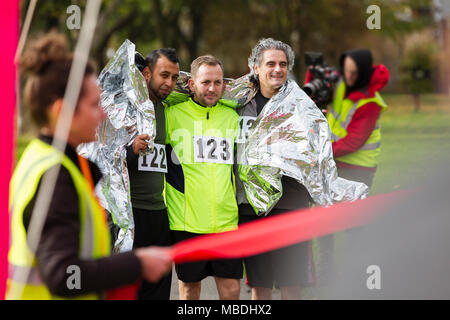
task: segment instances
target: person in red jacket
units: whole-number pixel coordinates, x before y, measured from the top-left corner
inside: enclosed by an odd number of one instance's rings
[[[341,75],[342,79],[336,87],[335,91],[344,91],[341,98],[337,92],[334,92],[333,105],[329,106],[327,115],[333,135],[332,149],[338,170],[339,176],[350,180],[362,182],[371,187],[378,162],[379,151],[379,140],[377,144],[378,152],[370,157],[370,161],[364,161],[365,156],[354,159],[350,159],[356,152],[360,152],[364,149],[370,149],[366,145],[369,140],[378,140],[373,136],[375,130],[379,130],[378,122],[381,112],[387,107],[378,92],[386,85],[389,79],[389,71],[383,64],[373,66],[373,60],[371,52],[366,49],[353,49],[343,53],[339,60]],[[349,112],[343,112],[341,105],[348,101],[357,108]],[[332,113],[334,113],[333,121],[344,123],[344,127],[339,126],[339,130],[331,123]],[[305,79],[305,84],[313,79],[311,74],[308,70]],[[345,113],[346,119],[341,116]],[[343,137],[338,136],[339,131]],[[345,135],[341,133],[345,129]]]
[[[351,180],[363,182],[370,187],[371,187],[378,160],[378,155],[373,162],[366,163],[360,160],[352,161],[347,161],[341,157],[357,152],[364,147],[374,131],[378,129],[377,123],[381,113],[385,106],[378,101],[370,101],[358,107],[349,121],[346,129],[347,135],[333,142],[332,145],[333,152],[337,167],[339,176]],[[343,53],[340,58],[340,67],[342,76],[345,83],[345,90],[344,99],[349,99],[355,104],[361,101],[376,97],[378,91],[385,87],[389,79],[389,70],[383,65],[372,66],[372,56],[370,51],[365,49],[355,49]]]
[[[334,158],[338,169],[338,176],[350,180],[362,182],[371,187],[374,176],[378,163],[381,136],[379,122],[380,113],[387,107],[378,92],[385,87],[389,79],[389,70],[383,65],[373,65],[372,53],[366,49],[355,49],[344,52],[341,56],[339,61],[342,80],[336,86],[332,103],[327,110],[327,117],[332,133],[332,146]],[[323,262],[319,272],[318,280],[319,284],[327,282],[333,271],[333,257],[334,237],[331,235],[318,239]],[[312,81],[312,75],[308,71],[305,82]]]

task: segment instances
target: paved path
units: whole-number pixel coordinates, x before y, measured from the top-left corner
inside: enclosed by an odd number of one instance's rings
[[[215,282],[213,277],[208,277],[202,281],[202,287],[200,299],[203,300],[218,300],[219,298],[217,291]],[[179,300],[178,279],[174,268],[172,274],[171,300]],[[251,300],[251,290],[247,285],[245,279],[241,279],[241,287],[240,300]],[[280,295],[278,290],[274,290],[273,295],[273,300],[280,300]]]

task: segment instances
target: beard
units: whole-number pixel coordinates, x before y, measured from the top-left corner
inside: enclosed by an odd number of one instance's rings
[[[147,84],[149,95],[155,97],[159,100],[165,100],[170,93],[171,91],[169,90],[167,94],[161,93],[159,92],[159,88],[155,86],[155,85],[151,78],[147,83]]]
[[[200,91],[194,83],[194,99],[199,103],[202,105],[207,106],[213,106],[217,104],[221,97],[223,93],[223,91],[214,95],[208,97]]]
[[[220,100],[220,96],[210,97],[208,100],[210,101],[207,101],[206,97],[202,95],[197,95],[199,94],[193,96],[196,98],[196,101],[203,105],[208,106],[212,106],[216,105],[219,100]]]

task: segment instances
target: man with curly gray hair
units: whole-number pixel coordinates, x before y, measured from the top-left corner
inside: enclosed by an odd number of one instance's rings
[[[242,154],[247,136],[256,118],[261,112],[266,103],[286,84],[289,72],[294,65],[295,54],[288,44],[269,38],[260,40],[253,49],[248,61],[250,69],[250,79],[255,85],[258,91],[249,103],[237,109],[239,116],[239,134],[236,140],[238,162]],[[271,299],[274,284],[280,286],[282,299],[300,299],[300,287],[307,282],[308,268],[308,241],[296,245],[250,257],[244,258],[244,262],[249,284],[252,288],[252,299],[256,300],[263,299]],[[291,177],[283,176],[282,181],[283,195],[274,208],[269,212],[269,216],[280,214],[291,210],[308,207],[310,196],[306,188]],[[239,222],[243,223],[265,218],[255,214],[246,196],[243,184],[239,178],[237,163],[235,169],[237,196],[239,211]]]
[[[248,59],[248,65],[250,69],[250,74],[251,80],[257,83],[259,78],[255,72],[255,66],[259,67],[261,65],[265,50],[274,50],[283,51],[285,55],[287,62],[287,71],[291,72],[293,67],[295,63],[295,55],[291,47],[287,44],[280,41],[269,38],[262,38],[252,50],[250,57]]]

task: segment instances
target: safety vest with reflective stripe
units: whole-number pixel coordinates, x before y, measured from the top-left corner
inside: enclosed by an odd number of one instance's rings
[[[12,214],[11,221],[11,245],[8,256],[9,266],[9,275],[6,298],[11,299],[37,300],[60,299],[68,299],[55,296],[48,289],[41,279],[36,264],[36,260],[27,243],[27,234],[23,222],[23,212],[31,200],[35,196],[38,184],[45,172],[52,167],[59,163],[67,169],[73,180],[79,201],[80,237],[79,258],[84,259],[96,259],[108,256],[110,252],[110,235],[105,218],[104,213],[86,180],[76,165],[65,155],[42,141],[34,139],[26,149],[14,172],[10,185],[10,210]],[[31,268],[27,283],[19,283],[13,278],[13,274],[26,268]],[[82,295],[70,299],[96,299],[103,298],[97,293]]]
[[[378,92],[376,92],[374,97],[371,98],[361,99],[355,102],[349,99],[344,99],[346,88],[345,84],[342,80],[338,85],[335,93],[332,105],[329,108],[327,114],[327,118],[332,134],[332,142],[338,141],[339,139],[343,138],[348,134],[347,129],[356,110],[368,103],[373,102],[380,106],[382,112],[388,107]],[[337,158],[334,160],[354,165],[366,167],[376,167],[378,164],[378,160],[381,149],[380,148],[381,135],[379,121],[379,119],[374,129],[365,144],[358,151]]]

